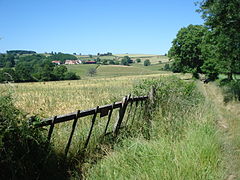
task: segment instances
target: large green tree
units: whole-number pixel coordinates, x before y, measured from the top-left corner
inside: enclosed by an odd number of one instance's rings
[[[169,57],[173,60],[173,63],[172,68],[174,72],[191,72],[194,74],[201,72],[201,67],[203,64],[204,60],[202,56],[201,48],[204,36],[206,34],[207,30],[204,26],[198,25],[190,25],[187,27],[181,28],[177,34],[176,38],[173,40],[172,45],[168,53]]]
[[[217,61],[218,66],[220,67],[220,71],[227,74],[229,79],[232,79],[234,73],[240,73],[240,55],[239,57],[240,51],[240,0],[204,0],[200,2],[200,10],[199,10],[202,14],[202,16],[205,21],[205,25],[210,29],[212,33],[212,37],[215,43],[214,46],[215,54]]]

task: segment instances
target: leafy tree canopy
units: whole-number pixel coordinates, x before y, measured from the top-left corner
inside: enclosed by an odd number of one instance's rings
[[[74,73],[68,72],[66,67],[62,65],[61,66],[57,66],[50,61],[52,60],[47,59],[45,56],[37,54],[33,54],[35,55],[20,57],[18,62],[14,69],[9,69],[3,68],[5,69],[0,70],[0,82],[8,81],[23,82],[45,81],[62,80],[78,79],[81,78]]]
[[[15,64],[15,56],[13,55],[4,54],[0,54],[0,68],[3,67],[10,68],[8,67],[13,67]]]
[[[67,60],[77,60],[77,57],[73,55],[69,54],[57,53],[59,54],[54,54],[48,57],[48,59],[52,61],[57,60],[62,62],[60,63],[64,63],[66,59]]]
[[[144,66],[150,66],[151,64],[150,60],[148,59],[144,61]]]
[[[228,78],[232,80],[233,73],[240,73],[240,30],[239,32],[240,26],[240,9],[239,11],[240,4],[240,0],[204,0],[199,2],[200,6],[199,12],[202,12],[202,17],[205,21],[205,25],[211,30],[212,34],[212,38],[215,43],[214,47],[216,51],[215,55],[219,65],[221,72],[228,74]]]
[[[21,50],[11,50],[7,51],[7,54],[11,54],[14,55],[19,54],[17,55],[28,54],[35,54],[36,52],[35,51]]]
[[[187,27],[181,28],[177,34],[176,38],[172,41],[172,46],[168,53],[170,59],[173,59],[173,64],[172,68],[174,72],[194,72],[196,73],[201,72],[201,67],[203,64],[203,60],[201,51],[201,47],[204,35],[206,34],[207,30],[206,28],[200,25],[190,25]]]

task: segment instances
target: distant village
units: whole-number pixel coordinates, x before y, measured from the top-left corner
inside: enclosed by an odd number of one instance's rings
[[[96,64],[96,61],[89,61],[75,60],[65,60],[65,63],[61,63],[61,61],[55,61],[57,60],[51,62],[58,65],[62,64],[69,65],[84,64]]]

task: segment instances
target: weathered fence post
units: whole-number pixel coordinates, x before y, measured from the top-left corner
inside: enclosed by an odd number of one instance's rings
[[[114,128],[113,132],[115,137],[116,135],[117,137],[120,128],[121,126],[121,124],[123,120],[124,116],[128,103],[128,101],[130,97],[130,94],[128,97],[127,95],[124,99],[123,97],[122,106],[120,108],[119,113],[119,117],[116,122]]]
[[[109,110],[108,119],[104,132],[104,135],[106,135],[107,131],[111,118],[113,110],[115,103],[115,101],[112,105],[112,107],[110,111]]]
[[[145,108],[145,114],[144,119],[146,123],[146,127],[144,128],[143,129],[144,133],[143,134],[146,139],[150,140],[150,132],[152,125],[151,121],[152,119],[152,112],[156,106],[156,100],[155,98],[156,90],[154,86],[152,86],[148,96],[148,101],[146,101]]]
[[[138,101],[136,101],[135,104],[135,108],[133,114],[132,120],[130,125],[130,129],[131,128],[135,119],[135,117],[138,105]]]
[[[76,113],[76,116],[73,122],[72,126],[72,130],[68,141],[67,145],[65,149],[65,156],[67,157],[68,152],[71,144],[72,139],[75,129],[78,119],[79,113],[80,115],[80,111],[79,109]]]
[[[84,147],[84,149],[86,149],[88,145],[91,135],[94,125],[98,111],[99,107],[98,105],[95,110],[95,112],[93,116],[90,130],[86,141]]]
[[[152,106],[153,104],[154,106],[155,102],[156,88],[153,86],[152,86],[150,91],[149,94],[149,101]]]
[[[48,142],[50,142],[53,131],[55,122],[57,118],[57,116],[55,116],[52,121],[49,129],[48,136]]]
[[[131,101],[130,107],[129,107],[127,115],[128,115],[125,123],[125,126],[127,126],[129,119],[131,110],[132,110],[133,101]]]

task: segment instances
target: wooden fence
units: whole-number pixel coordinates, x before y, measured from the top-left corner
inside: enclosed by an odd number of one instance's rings
[[[65,156],[67,156],[71,143],[78,120],[83,117],[90,116],[92,115],[91,126],[86,140],[85,141],[84,145],[84,149],[86,149],[89,143],[95,123],[97,115],[100,114],[100,118],[107,116],[108,116],[105,128],[104,129],[103,135],[105,135],[111,133],[116,137],[119,133],[122,123],[125,114],[128,113],[128,116],[125,124],[127,124],[128,118],[129,118],[129,114],[132,110],[133,105],[135,102],[135,109],[133,112],[133,118],[134,118],[137,108],[138,107],[142,107],[143,102],[147,102],[148,99],[152,100],[151,99],[151,92],[149,96],[130,97],[132,96],[130,95],[124,97],[122,101],[102,106],[98,106],[95,108],[90,109],[81,111],[81,110],[76,111],[76,112],[64,115],[55,116],[51,118],[48,118],[44,119],[40,122],[35,124],[35,127],[40,128],[38,127],[50,126],[48,133],[48,138],[49,142],[50,142],[54,127],[55,124],[69,121],[73,121],[72,125],[72,129],[65,149]],[[114,109],[118,109],[118,117],[115,122],[113,130],[109,131],[108,133],[109,124],[111,120],[112,114]],[[141,106],[138,106],[139,103],[141,103]],[[126,111],[128,106],[129,105],[128,111]]]

